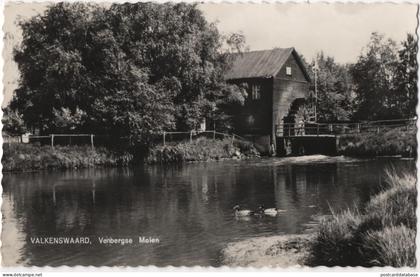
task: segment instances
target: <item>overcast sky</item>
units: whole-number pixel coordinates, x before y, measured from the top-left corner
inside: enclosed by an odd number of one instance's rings
[[[372,32],[377,31],[397,41],[403,40],[408,32],[415,33],[417,23],[416,16],[417,6],[413,4],[309,4],[208,4],[199,5],[208,21],[213,22],[217,21],[218,28],[222,33],[241,32],[245,35],[250,50],[270,49],[274,47],[294,47],[310,61],[316,53],[322,50],[328,55],[332,56],[339,62],[355,62],[361,50],[367,43]],[[21,35],[16,23],[19,18],[28,18],[45,10],[46,3],[16,3],[10,2],[5,5],[4,30],[5,35],[4,46],[4,57],[5,65],[4,76],[5,98],[2,106],[7,105],[16,86],[18,73],[16,65],[12,58],[12,48],[21,41]]]

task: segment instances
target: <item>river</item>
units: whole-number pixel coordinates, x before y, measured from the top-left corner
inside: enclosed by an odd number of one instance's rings
[[[211,162],[169,166],[142,166],[127,168],[74,170],[47,172],[3,174],[3,200],[2,209],[3,219],[2,242],[3,266],[24,265],[47,266],[77,265],[111,266],[115,265],[126,266],[153,265],[160,266],[221,266],[221,250],[229,243],[254,237],[284,234],[298,234],[308,232],[320,216],[329,214],[331,208],[337,211],[349,207],[363,205],[371,194],[379,190],[385,179],[384,171],[388,168],[415,170],[414,160],[381,159],[377,160],[364,160],[342,157],[308,156],[291,158],[271,158],[256,160]],[[260,203],[268,208],[275,207],[286,211],[276,216],[235,218],[232,207],[237,204],[254,210]],[[89,237],[90,244],[36,244],[33,239],[47,237]],[[113,244],[100,244],[99,238],[132,238],[135,243],[127,245]],[[138,243],[138,237],[158,239],[158,243]]]

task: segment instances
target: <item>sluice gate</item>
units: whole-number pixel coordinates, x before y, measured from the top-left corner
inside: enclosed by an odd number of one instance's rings
[[[277,156],[291,156],[310,155],[315,154],[332,155],[336,155],[337,151],[338,141],[339,137],[335,136],[297,136],[293,137],[277,137]]]

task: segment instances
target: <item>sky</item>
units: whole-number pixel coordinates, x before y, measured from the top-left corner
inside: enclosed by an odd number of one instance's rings
[[[407,33],[415,33],[417,24],[417,6],[413,4],[402,4],[382,3],[372,4],[350,3],[337,3],[331,4],[321,3],[311,4],[307,3],[271,4],[252,4],[205,3],[197,5],[209,22],[216,22],[219,31],[224,34],[235,32],[242,32],[246,38],[246,42],[250,50],[257,50],[270,49],[276,47],[293,47],[309,61],[315,56],[317,52],[322,51],[327,55],[334,57],[336,61],[341,63],[356,62],[363,48],[368,42],[371,33],[376,31],[384,34],[388,37],[398,41],[404,40]],[[5,4],[3,30],[5,35],[3,56],[5,64],[4,73],[4,96],[3,107],[9,103],[13,92],[17,86],[19,73],[12,57],[13,48],[21,42],[21,32],[17,24],[19,20],[29,18],[43,12],[48,3],[25,3],[9,2]]]

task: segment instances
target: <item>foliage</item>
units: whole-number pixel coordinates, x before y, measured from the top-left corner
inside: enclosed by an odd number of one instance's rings
[[[61,110],[56,110],[58,109],[53,108],[53,114],[55,118],[54,117],[53,123],[54,123],[57,130],[68,130],[72,131],[74,130],[83,123],[82,120],[86,117],[86,113],[77,107],[74,113],[71,112],[69,108],[66,108],[62,107]]]
[[[369,43],[364,51],[359,58],[356,64],[352,65],[351,72],[355,84],[356,102],[356,112],[354,116],[356,119],[373,120],[377,119],[406,118],[415,114],[415,108],[417,100],[417,76],[416,57],[417,51],[416,42],[412,35],[408,35],[406,41],[402,43],[402,48],[398,53],[397,44],[392,39],[386,39],[383,34],[373,33]]]
[[[412,34],[407,34],[406,40],[402,42],[403,47],[398,51],[399,61],[395,74],[396,75],[394,84],[395,90],[391,98],[391,108],[397,116],[404,117],[413,117],[416,115],[417,95],[417,58],[416,58],[418,49],[417,46],[417,41]]]
[[[353,111],[351,104],[353,100],[352,93],[353,86],[351,77],[349,73],[349,66],[336,63],[333,57],[325,56],[323,52],[319,52],[309,68],[309,73],[312,79],[311,90],[315,93],[315,83],[316,81],[317,100],[317,122],[330,122],[345,121],[349,120]],[[317,76],[315,77],[315,70]]]
[[[393,129],[383,132],[379,135],[376,132],[372,133],[366,133],[346,135],[340,136],[338,149],[338,153],[350,156],[372,156],[395,155],[401,155],[411,157],[416,156],[417,143],[416,140],[416,131],[412,129],[407,131],[405,128],[393,128]]]
[[[13,135],[21,135],[25,133],[27,131],[23,117],[17,110],[14,111],[9,108],[6,108],[2,111],[4,112],[2,121],[3,125],[3,131],[6,131],[8,134]]]
[[[321,222],[316,237],[310,246],[311,257],[308,261],[309,265],[317,266],[321,265],[332,266],[393,266],[398,267],[416,265],[415,251],[416,219],[417,196],[416,181],[415,176],[407,173],[399,174],[393,172],[388,174],[388,186],[368,202],[364,209],[352,211],[348,210],[342,213],[333,213],[332,217]]]
[[[241,103],[241,91],[223,81],[223,73],[228,67],[227,56],[221,53],[222,37],[213,24],[209,24],[194,4],[172,4],[137,3],[114,4],[107,8],[81,3],[59,3],[50,6],[44,14],[21,23],[23,38],[21,46],[15,50],[15,58],[21,73],[20,83],[10,106],[22,112],[24,120],[29,126],[39,128],[43,133],[63,131],[99,133],[130,137],[134,142],[147,144],[149,135],[163,130],[178,129],[194,129],[204,117],[221,116],[224,112],[216,107],[234,99]],[[228,44],[242,47],[243,37],[232,37]]]
[[[246,143],[232,143],[231,139],[218,140],[208,139],[203,137],[195,140],[192,142],[188,142],[178,143],[174,145],[160,145],[156,146],[151,149],[147,158],[147,163],[167,163],[180,162],[201,161],[205,161],[227,159],[237,157],[235,158],[240,158],[243,156],[248,156],[252,157],[259,156],[258,151],[253,146]]]
[[[385,265],[395,267],[403,267],[407,266],[412,267],[416,266],[415,254],[416,250],[415,238],[416,236],[416,231],[403,225],[395,226],[387,227],[380,231],[372,231],[367,233],[363,242],[374,254],[374,259],[370,261],[371,264],[380,266]]]
[[[315,240],[310,247],[314,255],[312,263],[317,263],[327,266],[355,266],[359,260],[357,257],[359,253],[357,253],[357,241],[354,240],[353,234],[358,227],[361,220],[359,214],[349,210],[347,210],[341,213],[335,213],[329,218],[323,219],[320,224]]]
[[[93,151],[90,146],[56,146],[53,148],[50,146],[43,146],[28,144],[13,143],[13,144],[3,144],[3,155],[2,159],[3,171],[28,171],[52,169],[64,169],[83,168],[99,166],[122,166],[127,165],[133,161],[133,155],[126,152],[120,152],[101,147],[97,147]]]

